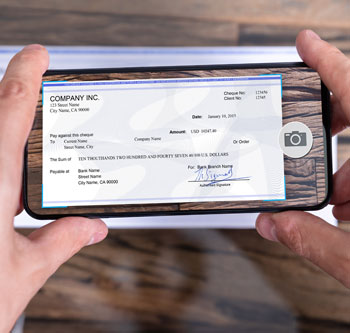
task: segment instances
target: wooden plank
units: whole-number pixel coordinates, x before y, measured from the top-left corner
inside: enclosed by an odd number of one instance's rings
[[[348,0],[301,0],[297,1],[281,0],[272,1],[248,0],[243,3],[229,0],[181,0],[175,1],[165,0],[134,0],[128,1],[118,0],[114,1],[106,0],[92,1],[94,0],[54,1],[38,0],[34,1],[12,0],[3,0],[2,5],[20,9],[49,9],[54,12],[61,11],[65,13],[73,12],[98,14],[99,13],[145,16],[155,17],[159,16],[168,18],[175,17],[221,21],[228,21],[238,23],[248,23],[269,24],[285,26],[312,27],[327,27],[350,28],[350,5]]]
[[[159,16],[149,17],[142,15],[129,15],[114,13],[75,12],[34,8],[10,8],[6,6],[0,5],[0,21],[7,21],[2,26],[2,33],[0,37],[0,44],[26,44],[35,42],[47,45],[87,45],[140,46],[144,45],[151,46],[190,46],[213,45],[237,45],[238,31],[237,25],[233,22],[200,20],[183,17],[165,17]],[[37,17],[50,18],[37,20]]]
[[[323,325],[350,329],[350,298],[348,292],[336,281],[305,260],[297,257],[279,244],[265,241],[254,231],[240,230],[166,230],[139,230],[131,231],[113,230],[103,243],[85,249],[61,267],[34,298],[27,310],[27,324],[35,328],[37,322],[48,327],[65,327],[69,333],[76,327],[85,327],[87,332],[95,332],[99,328],[114,331],[121,331],[125,328],[129,328],[128,332],[139,332],[140,328],[157,331],[166,329],[193,332],[245,330],[270,332],[281,332],[287,327],[296,329],[300,325],[319,327]]]
[[[301,29],[297,26],[293,26],[291,27],[282,25],[277,27],[269,24],[264,25],[258,24],[243,24],[239,26],[239,36],[238,45],[259,45],[263,46],[266,45],[294,45],[296,36]],[[350,56],[350,28],[340,29],[317,27],[315,30],[321,37],[337,47]]]
[[[2,33],[0,37],[0,44],[25,44],[35,42],[50,45],[90,45],[171,46],[244,45],[293,45],[297,34],[301,29],[298,25],[287,26],[282,23],[257,23],[252,19],[254,23],[243,23],[233,20],[219,20],[214,17],[208,18],[172,15],[168,16],[139,14],[131,14],[120,12],[107,12],[99,11],[95,13],[90,10],[82,11],[66,11],[50,8],[44,9],[48,6],[24,8],[0,5],[0,20],[7,21],[2,27]],[[337,28],[331,27],[326,28],[322,26],[315,29],[322,37],[337,46],[346,53],[350,55],[350,27]],[[50,17],[50,20],[37,20],[37,17]],[[20,19],[22,24],[17,24]],[[26,27],[24,32],[22,26]]]

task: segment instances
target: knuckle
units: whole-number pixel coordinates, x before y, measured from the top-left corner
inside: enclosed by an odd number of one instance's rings
[[[342,81],[343,81],[342,85],[340,86],[340,90],[338,99],[340,99],[340,102],[343,107],[344,105],[344,99],[345,101],[345,102],[349,102],[349,98],[350,82],[350,61],[349,59],[345,65],[344,64],[344,69],[342,77]],[[345,105],[345,107],[348,107],[348,105]]]
[[[55,258],[54,260],[46,253],[43,251],[38,250],[40,249],[36,249],[35,253],[36,263],[31,265],[30,270],[31,281],[38,285],[42,285],[46,279],[50,276],[56,271],[59,266],[58,259]]]
[[[319,59],[318,57],[317,66],[317,71],[320,71],[322,69],[324,71],[328,72],[330,70],[331,66],[330,61],[329,63],[328,57],[320,57]]]
[[[300,256],[309,257],[305,247],[302,233],[298,225],[295,221],[295,217],[291,216],[289,213],[284,214],[282,222],[283,226],[283,231],[284,229],[283,235],[277,234],[289,249]]]
[[[17,78],[9,78],[11,79],[6,79],[0,83],[0,96],[2,99],[13,98],[25,98],[31,96],[31,90],[27,83]]]
[[[334,77],[334,81],[338,81],[340,76],[342,83],[338,87],[337,91],[332,93],[336,93],[338,101],[339,99],[342,106],[345,99],[348,103],[350,84],[350,59],[344,56],[344,54],[337,48],[331,45],[325,52],[322,56],[318,57],[317,66],[317,71],[322,71],[330,77]],[[342,65],[335,67],[335,62]],[[327,88],[332,88],[331,86]],[[336,68],[336,70],[333,69]]]
[[[343,285],[349,289],[350,289],[350,247],[346,253],[346,255],[344,263],[343,272],[343,276],[341,280],[340,280],[343,284]]]

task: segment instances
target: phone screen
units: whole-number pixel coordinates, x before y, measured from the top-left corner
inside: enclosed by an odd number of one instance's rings
[[[40,218],[65,215],[98,215],[102,216],[245,211],[296,208],[316,209],[328,200],[330,164],[328,93],[317,73],[304,65],[281,64],[277,65],[188,67],[71,71],[50,71],[44,76],[33,127],[29,137],[26,156],[25,191],[26,207],[30,214]]]

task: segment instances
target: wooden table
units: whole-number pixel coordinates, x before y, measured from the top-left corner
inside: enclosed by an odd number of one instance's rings
[[[165,331],[188,332],[296,332],[300,331],[321,332],[348,332],[350,328],[350,293],[336,281],[305,260],[299,258],[280,245],[262,240],[254,230],[113,230],[102,244],[86,248],[60,268],[28,306],[25,332],[150,332]],[[350,5],[348,0],[305,0],[299,1],[279,0],[275,1],[183,0],[174,1],[156,0],[110,1],[106,0],[92,1],[3,0],[0,5],[0,17],[1,27],[0,44],[23,44],[35,42],[62,45],[182,45],[186,46],[239,45],[293,45],[297,32],[304,27],[311,27],[346,53],[350,54]],[[339,164],[349,157],[350,136],[344,133],[339,140]],[[347,228],[347,224],[342,223],[341,228]]]

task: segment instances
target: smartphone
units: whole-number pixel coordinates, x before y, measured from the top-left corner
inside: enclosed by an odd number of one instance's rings
[[[29,135],[25,156],[24,181],[24,203],[26,211],[36,219],[50,219],[65,216],[115,217],[122,216],[252,212],[296,209],[303,210],[315,210],[327,205],[330,196],[332,169],[331,161],[329,92],[316,72],[302,63],[160,67],[72,70],[49,70],[44,75],[32,130]]]

